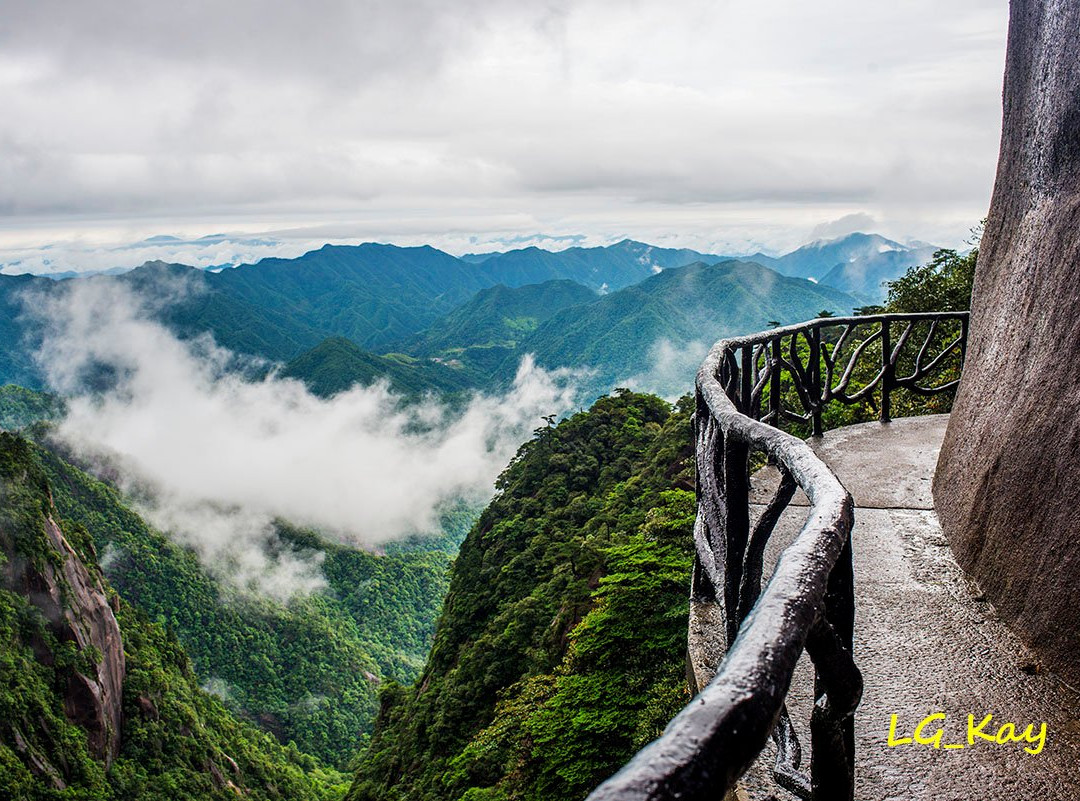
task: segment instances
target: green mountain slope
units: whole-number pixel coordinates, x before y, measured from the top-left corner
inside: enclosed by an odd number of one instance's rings
[[[488,272],[429,247],[402,248],[386,245],[369,244],[346,247],[329,245],[295,259],[273,259],[212,273],[181,265],[152,262],[123,275],[80,277],[61,282],[27,276],[0,276],[0,382],[15,382],[36,388],[41,386],[41,377],[31,357],[40,336],[40,323],[23,317],[18,295],[28,289],[47,294],[65,290],[72,281],[124,286],[161,301],[157,317],[183,337],[209,332],[218,343],[236,352],[284,362],[294,358],[331,336],[345,337],[366,348],[382,347],[414,335],[486,286],[498,283]]]
[[[444,394],[460,393],[479,385],[484,380],[472,371],[460,366],[401,355],[381,356],[365,351],[354,343],[341,337],[331,337],[286,363],[280,374],[284,377],[302,380],[314,394],[328,397],[358,384],[367,386],[385,378],[394,392],[414,398],[428,392]]]
[[[553,278],[569,279],[597,290],[614,291],[638,282],[664,269],[683,266],[698,261],[713,263],[727,260],[731,257],[703,254],[692,250],[663,248],[627,239],[610,246],[588,248],[574,247],[554,252],[532,247],[481,256],[465,256],[502,283],[511,286],[540,283]]]
[[[501,284],[480,291],[468,301],[428,327],[421,335],[406,344],[411,352],[432,355],[475,347],[506,346],[512,347],[541,323],[562,309],[596,300],[597,294],[582,284],[563,279],[511,288]]]
[[[65,404],[62,399],[54,395],[36,391],[14,384],[0,386],[0,430],[12,431],[24,428],[38,422],[57,418],[64,413]]]
[[[523,352],[513,344],[542,349],[550,364],[578,364],[598,368],[605,382],[633,375],[649,347],[664,337],[676,345],[712,338],[718,319],[726,331],[749,330],[772,319],[795,320],[783,307],[789,306],[800,314],[859,302],[841,302],[834,296],[808,305],[789,302],[794,285],[782,285],[784,292],[774,301],[756,298],[722,298],[713,316],[690,314],[710,326],[686,336],[696,322],[674,305],[653,300],[646,311],[636,309],[624,298],[597,307],[604,324],[621,325],[620,343],[640,321],[651,321],[638,336],[645,348],[631,348],[610,363],[603,349],[588,354],[550,341],[558,336],[551,313],[590,301],[582,287],[547,282],[558,279],[609,292],[632,285],[652,294],[673,286],[663,275],[693,260],[713,264],[724,259],[687,250],[665,249],[627,240],[605,248],[572,248],[554,253],[533,248],[496,254],[474,264],[429,247],[401,248],[387,245],[327,246],[295,259],[269,259],[212,274],[182,265],[153,262],[120,276],[102,275],[57,282],[42,278],[0,276],[0,326],[0,379],[40,388],[41,378],[31,356],[40,337],[39,323],[20,316],[17,295],[28,288],[50,295],[77,281],[124,286],[161,300],[156,316],[183,337],[208,332],[227,349],[283,363],[303,357],[290,371],[328,394],[354,381],[366,383],[381,375],[414,393],[420,385],[450,388],[488,384],[492,377],[506,379]],[[446,355],[452,369],[462,365],[478,373],[421,370],[414,363],[401,370],[378,356],[405,343],[414,355]],[[572,314],[560,319],[573,327],[590,324]],[[585,341],[581,333],[571,330],[565,336]],[[347,348],[341,339],[352,341],[358,348]],[[422,381],[412,374],[425,371]]]
[[[927,244],[904,245],[876,234],[854,233],[839,238],[812,242],[778,258],[760,261],[780,273],[791,277],[812,278],[820,283],[856,295],[869,302],[876,303],[883,301],[887,292],[882,282],[897,280],[910,267],[924,263],[936,249]]]
[[[376,244],[355,246],[327,246],[294,259],[267,259],[207,276],[210,286],[231,298],[243,299],[262,309],[286,315],[288,319],[321,331],[324,335],[340,335],[366,348],[381,348],[417,332],[494,281],[484,271],[428,246],[407,248]]]
[[[801,279],[787,278],[757,264],[731,261],[715,265],[699,263],[663,272],[633,286],[605,296],[588,305],[573,307],[554,315],[521,342],[520,351],[534,353],[542,366],[591,367],[597,371],[592,384],[601,391],[627,379],[657,370],[660,383],[649,388],[677,395],[688,390],[704,348],[720,337],[766,329],[771,321],[790,323],[818,316],[820,310],[847,314],[858,301],[839,291]],[[675,357],[686,355],[681,370],[658,370],[656,350],[658,343],[667,343]]]
[[[295,259],[273,258],[213,273],[181,265],[153,261],[122,275],[99,275],[56,281],[41,277],[0,275],[0,381],[40,388],[43,380],[32,356],[40,337],[41,322],[23,316],[19,295],[29,289],[47,295],[65,291],[72,281],[123,286],[158,300],[157,318],[183,337],[209,332],[219,344],[233,351],[286,363],[330,337],[344,337],[366,350],[381,350],[414,337],[483,289],[499,284],[517,286],[595,272],[589,264],[567,263],[565,257],[555,257],[552,263],[524,270],[494,263],[472,264],[430,247],[405,248],[371,243],[357,246],[325,246]],[[641,276],[649,274],[648,268],[637,265]]]
[[[218,344],[234,352],[275,360],[283,360],[317,344],[325,335],[321,327],[291,314],[289,308],[279,308],[266,297],[249,297],[230,292],[216,275],[184,265],[151,262],[118,276],[102,276],[74,281],[89,280],[126,286],[142,296],[151,299],[171,299],[161,304],[154,317],[185,339],[209,332]]]
[[[581,797],[660,730],[687,698],[684,671],[685,633],[694,508],[688,400],[674,414],[659,398],[622,392],[538,434],[522,448],[498,481],[498,493],[462,545],[427,666],[414,687],[388,686],[382,693],[376,735],[360,762],[349,798],[353,801],[490,801],[521,798],[569,801]]]
[[[344,766],[372,727],[379,683],[387,679],[411,680],[422,666],[446,585],[451,555],[439,546],[403,549],[381,556],[327,543],[313,533],[279,525],[280,547],[321,560],[328,586],[326,592],[296,598],[286,605],[259,596],[241,595],[209,576],[193,552],[178,546],[151,527],[123,501],[113,489],[46,450],[37,449],[37,457],[48,477],[59,514],[90,531],[97,551],[106,555],[106,576],[124,599],[175,633],[191,657],[198,680],[220,693],[232,711],[328,763]],[[448,528],[467,526],[470,518],[459,512]]]
[[[236,798],[326,801],[340,796],[340,776],[291,746],[285,747],[251,725],[236,720],[217,699],[202,691],[183,649],[173,634],[121,599],[102,577],[89,533],[79,525],[64,519],[50,501],[50,485],[33,447],[15,435],[0,433],[0,606],[0,797],[17,801],[97,799],[171,799],[181,801]]]
[[[24,275],[13,276],[0,274],[0,384],[12,383],[35,388],[40,387],[40,373],[33,360],[34,344],[32,335],[21,318],[22,306],[18,299],[18,294],[31,286],[50,283],[48,279]]]

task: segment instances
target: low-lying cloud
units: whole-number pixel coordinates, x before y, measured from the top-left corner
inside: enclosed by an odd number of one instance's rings
[[[669,401],[674,402],[694,386],[696,373],[709,350],[710,344],[700,340],[683,343],[676,343],[667,338],[660,338],[649,347],[646,370],[616,382],[616,384],[638,392],[645,392],[659,395]]]
[[[546,414],[559,414],[573,406],[573,375],[566,371],[545,372],[525,357],[510,389],[502,396],[477,395],[454,411],[433,398],[407,407],[383,384],[355,388],[327,400],[312,396],[301,382],[271,375],[259,381],[245,380],[235,356],[205,337],[183,342],[151,317],[155,308],[170,299],[139,297],[112,281],[88,279],[27,303],[30,312],[48,323],[39,359],[52,388],[72,398],[56,435],[84,459],[105,461],[120,474],[122,487],[140,499],[145,517],[180,542],[193,548],[216,574],[283,599],[322,583],[318,560],[281,548],[272,525],[275,518],[317,528],[341,541],[368,547],[413,533],[436,530],[439,508],[457,498],[482,499],[490,495],[495,477]]]

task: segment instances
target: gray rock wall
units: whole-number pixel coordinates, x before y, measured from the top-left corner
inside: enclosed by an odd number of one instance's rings
[[[935,505],[958,560],[979,582],[1001,613],[1050,665],[1074,681],[1080,681],[1080,3],[1075,0],[1014,0],[1011,9],[1004,95],[1004,127],[994,194],[976,271],[968,360],[943,446],[934,485]]]
[[[0,586],[22,595],[41,611],[53,635],[59,643],[72,642],[79,654],[93,654],[92,664],[71,672],[66,687],[60,688],[66,718],[86,730],[90,754],[104,761],[107,768],[119,753],[122,722],[122,692],[126,666],[120,629],[102,583],[75,552],[52,517],[45,517],[43,531],[48,547],[59,555],[60,565],[45,560],[37,567],[26,558],[0,549]],[[42,757],[29,753],[31,766],[39,775],[59,778],[62,771],[42,761]],[[55,657],[44,638],[36,637],[30,642],[40,661],[50,665]],[[30,752],[16,742],[16,750]]]

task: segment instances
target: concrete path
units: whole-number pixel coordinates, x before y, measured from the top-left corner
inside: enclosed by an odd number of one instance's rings
[[[830,432],[814,447],[852,494],[857,508],[853,537],[856,583],[856,659],[865,679],[864,697],[856,717],[857,761],[856,798],[865,801],[1007,801],[1025,799],[1076,801],[1080,798],[1080,695],[1044,669],[997,617],[993,607],[956,565],[933,510],[929,487],[948,416],[930,416],[854,426]],[[808,659],[803,656],[788,700],[808,765],[812,675]],[[751,800],[795,798],[771,783],[772,744],[745,778],[744,789]],[[1020,736],[1031,723],[1034,742],[968,742],[969,714],[977,727],[988,714],[993,718],[980,730],[993,737],[1003,724],[1012,723]],[[771,564],[802,523],[806,509],[791,507],[778,528],[766,564]],[[890,721],[896,715],[896,739],[911,738],[915,727],[930,714],[945,714],[923,727],[925,739],[941,729],[940,748],[912,743],[889,746]],[[753,501],[767,503],[778,478],[768,467],[754,476]],[[1045,743],[1038,754],[1038,734],[1046,723]]]

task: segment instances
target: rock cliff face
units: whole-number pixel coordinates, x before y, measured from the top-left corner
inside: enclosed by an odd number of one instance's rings
[[[68,542],[54,520],[46,516],[43,533],[50,559],[32,559],[15,551],[8,553],[2,572],[4,587],[27,598],[44,615],[50,632],[58,644],[73,643],[78,654],[77,667],[68,673],[67,685],[62,691],[65,716],[86,730],[91,753],[109,765],[119,752],[122,720],[122,688],[125,672],[125,660],[119,626],[99,578],[93,575]],[[32,643],[38,660],[52,665],[57,656],[44,639],[39,638]]]
[[[1003,134],[993,199],[976,270],[968,360],[943,447],[934,484],[934,499],[943,525],[960,563],[977,579],[1002,614],[1050,664],[1075,681],[1080,681],[1080,606],[1076,602],[1076,585],[1080,577],[1080,190],[1080,4],[1072,0],[1012,0],[1005,82]]]
[[[88,731],[91,751],[109,765],[119,752],[122,720],[122,687],[125,671],[125,660],[119,626],[99,580],[93,577],[65,539],[54,521],[50,517],[46,521],[46,532],[52,545],[66,557],[62,566],[63,584],[56,573],[44,576],[46,595],[33,598],[52,623],[59,639],[74,641],[81,654],[95,648],[99,657],[95,669],[73,673],[64,696],[65,712],[68,718]]]

